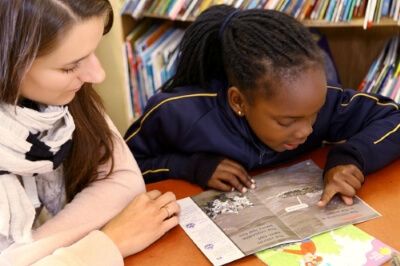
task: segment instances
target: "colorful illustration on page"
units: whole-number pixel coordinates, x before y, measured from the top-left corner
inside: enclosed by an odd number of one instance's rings
[[[269,266],[337,266],[372,266],[381,265],[390,259],[393,249],[360,229],[352,225],[348,225],[338,229],[318,235],[295,244],[281,246],[277,248],[265,250],[257,253],[256,256]]]

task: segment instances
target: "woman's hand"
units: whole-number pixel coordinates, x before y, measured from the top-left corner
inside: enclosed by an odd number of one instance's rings
[[[125,209],[106,224],[102,230],[116,245],[119,249],[123,257],[131,255],[143,250],[162,236],[172,228],[178,224],[178,219],[177,215],[180,210],[179,205],[177,204],[175,195],[171,192],[167,192],[163,194],[157,190],[143,193],[137,196]]]
[[[223,159],[217,167],[207,184],[211,188],[223,191],[231,191],[235,189],[240,192],[245,193],[247,190],[247,188],[255,188],[254,180],[251,178],[247,172],[241,165],[234,161],[227,159]]]
[[[324,190],[318,205],[322,207],[326,206],[335,194],[340,193],[340,195],[345,204],[349,205],[353,205],[353,196],[355,196],[357,190],[361,188],[362,184],[364,181],[364,176],[362,172],[354,165],[351,164],[347,165],[341,165],[334,167],[330,169],[326,172],[324,177],[325,185]]]

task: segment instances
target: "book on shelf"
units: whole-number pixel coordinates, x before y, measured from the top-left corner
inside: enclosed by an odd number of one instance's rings
[[[177,48],[183,35],[183,30],[172,26],[171,22],[167,21],[163,23],[151,23],[147,20],[143,20],[127,35],[125,43],[125,49],[128,60],[128,68],[127,72],[129,77],[128,82],[129,95],[131,96],[131,109],[134,118],[141,115],[148,99],[157,92],[160,87],[175,73],[175,64],[178,52]]]
[[[125,76],[127,85],[126,87],[128,90],[127,94],[128,106],[128,120],[131,121],[136,115],[135,107],[137,108],[136,104],[134,103],[137,92],[134,92],[135,88],[133,85],[132,76],[135,74],[131,72],[134,68],[134,59],[132,55],[131,47],[126,44],[128,43],[124,43],[124,57],[123,55],[124,61],[125,71],[127,75]]]
[[[245,193],[235,192],[224,192],[209,190],[192,197],[185,198],[178,201],[181,208],[179,224],[198,247],[214,265],[221,265],[254,253],[286,243],[304,241],[313,236],[350,224],[366,221],[381,216],[379,214],[359,198],[355,196],[353,205],[347,205],[343,203],[339,196],[335,196],[325,208],[321,208],[316,205],[320,199],[323,188],[322,170],[311,159],[290,166],[269,171],[254,177],[257,187]]]
[[[382,16],[393,21],[393,25],[399,23],[400,1],[392,0],[246,0],[192,0],[126,0],[121,12],[124,14],[128,14],[135,18],[139,18],[144,15],[150,15],[163,17],[175,20],[186,20],[195,18],[202,12],[213,5],[222,4],[227,4],[242,9],[251,9],[255,8],[268,9],[272,9],[286,13],[300,20],[310,20],[319,22],[324,21],[328,23],[348,22],[355,18],[363,18],[363,24],[364,28],[370,27],[371,25],[380,23]]]
[[[399,53],[400,49],[399,40],[400,42],[399,36],[395,36],[387,42],[383,49],[378,56],[373,62],[370,67],[365,77],[359,86],[359,90],[365,92],[370,93],[374,93],[389,97],[399,103],[400,97],[400,93],[399,89],[400,85],[399,79],[400,81],[400,55]]]

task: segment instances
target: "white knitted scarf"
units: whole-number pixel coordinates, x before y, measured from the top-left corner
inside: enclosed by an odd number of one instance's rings
[[[62,176],[62,163],[68,154],[71,146],[72,134],[75,128],[73,119],[66,106],[38,106],[38,110],[1,103],[0,108],[0,252],[13,243],[26,243],[32,240],[31,230],[35,217],[35,208],[43,204],[53,215],[59,211],[65,194],[64,182]]]

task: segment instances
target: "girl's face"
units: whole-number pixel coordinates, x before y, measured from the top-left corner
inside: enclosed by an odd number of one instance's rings
[[[105,17],[97,17],[78,23],[70,29],[60,41],[58,47],[49,54],[36,58],[22,80],[20,89],[20,93],[23,97],[39,103],[50,105],[63,105],[67,104],[73,99],[84,83],[99,83],[103,81],[105,77],[104,71],[99,61],[94,52],[102,37],[105,22]]]
[[[274,89],[277,93],[269,99],[264,95],[256,96],[250,105],[247,101],[244,105],[244,114],[252,130],[261,141],[275,151],[280,152],[287,150],[293,150],[306,141],[307,137],[313,132],[313,125],[316,120],[318,112],[324,104],[326,96],[326,79],[323,71],[315,67],[300,73],[297,78],[288,80],[283,80],[275,85]]]

